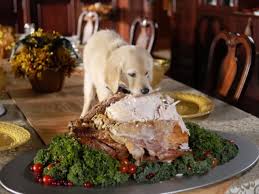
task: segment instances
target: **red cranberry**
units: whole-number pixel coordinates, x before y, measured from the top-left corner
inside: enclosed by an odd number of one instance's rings
[[[93,186],[93,184],[89,181],[88,181],[84,183],[84,187],[87,188],[92,188]]]
[[[204,154],[205,157],[207,157],[211,156],[211,151],[209,150],[207,150]]]
[[[64,180],[60,180],[58,181],[60,185],[64,185],[65,180],[64,182]]]
[[[153,173],[148,173],[150,174],[146,175],[146,179],[150,180],[151,179],[156,175]]]
[[[46,185],[51,185],[51,184],[54,180],[51,176],[47,175],[46,175],[44,176],[43,177],[43,183]]]
[[[33,171],[40,174],[41,172],[42,174],[43,169],[43,165],[40,163],[35,163],[32,167]]]
[[[234,140],[229,140],[230,143],[235,144]]]
[[[53,186],[57,186],[57,181],[52,181],[51,185]]]
[[[73,186],[73,182],[69,181],[67,182],[67,186],[72,187]]]
[[[64,186],[68,186],[68,182],[66,181],[64,181],[63,184]]]
[[[42,183],[43,181],[42,177],[36,177],[35,180],[37,183]]]
[[[42,174],[37,172],[33,172],[33,176],[36,178],[41,177]]]
[[[128,167],[128,173],[131,174],[135,174],[137,169],[137,166],[133,164],[129,164]]]

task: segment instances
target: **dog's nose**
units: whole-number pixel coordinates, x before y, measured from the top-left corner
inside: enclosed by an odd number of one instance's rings
[[[145,87],[146,88],[142,88],[141,91],[142,94],[146,94],[149,93],[149,89]]]

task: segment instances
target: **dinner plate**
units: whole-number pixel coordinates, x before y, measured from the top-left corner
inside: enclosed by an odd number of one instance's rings
[[[181,177],[176,177],[170,180],[152,184],[136,183],[132,181],[121,185],[99,188],[86,189],[82,187],[62,187],[46,186],[34,182],[32,174],[29,169],[30,166],[36,151],[26,153],[19,156],[16,159],[4,166],[0,173],[0,183],[4,188],[13,193],[20,194],[20,193],[41,194],[68,193],[66,194],[74,193],[78,194],[82,193],[95,194],[105,194],[109,193],[116,194],[138,194],[175,193],[185,191],[210,185],[220,182],[243,173],[254,165],[258,159],[259,153],[257,146],[245,138],[233,134],[223,133],[219,133],[223,137],[234,141],[239,148],[239,152],[237,156],[229,162],[211,169],[207,174],[201,176]]]
[[[209,114],[213,111],[214,107],[214,105],[213,103],[208,97],[201,95],[185,92],[168,92],[164,93],[175,99],[181,101],[176,105],[177,111],[182,117],[183,118],[194,118],[204,116]]]
[[[0,122],[0,151],[2,151],[14,148],[19,146],[27,142],[30,138],[30,133],[25,129],[24,128],[14,124],[5,122]]]

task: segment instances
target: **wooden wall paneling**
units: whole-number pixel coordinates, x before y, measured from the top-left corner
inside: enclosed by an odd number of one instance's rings
[[[154,14],[156,7],[157,6],[162,5],[161,2],[155,1],[153,1],[143,0],[143,17],[146,17],[150,19],[154,19]]]
[[[170,18],[168,15],[167,11],[164,7],[164,4],[159,1],[156,1],[152,3],[146,3],[149,1],[144,1],[144,16],[152,20],[157,23],[156,36],[156,38],[153,50],[163,50],[170,49],[171,45],[172,31],[172,27],[170,22]]]
[[[235,28],[230,30],[240,33],[244,33],[245,28],[247,24],[249,17],[250,16],[242,15],[233,15],[233,19],[234,18],[232,22],[235,24]],[[255,16],[253,16],[251,17],[252,21],[252,27],[253,35],[252,37],[255,43],[257,52],[259,51],[259,17]]]
[[[239,0],[239,3],[238,1],[240,9],[245,9],[258,8],[259,6],[259,1],[257,0]]]
[[[37,26],[42,28],[45,30],[49,31],[53,31],[54,30],[59,32],[64,35],[71,35],[76,32],[75,31],[75,21],[74,23],[75,14],[74,5],[75,7],[74,1],[76,0],[58,0],[54,1],[48,0],[39,0],[35,1],[31,1],[31,10],[32,22],[36,23]]]
[[[257,16],[250,16],[252,17],[247,16],[243,16],[240,18],[243,18],[244,25],[246,26],[248,22],[248,19],[251,18],[252,22],[252,37],[255,43],[257,52],[259,52],[259,17]]]
[[[75,10],[74,18],[75,28],[75,32],[72,34],[76,34],[77,32],[76,33],[77,28],[79,15],[81,14],[82,10],[82,8],[84,4],[81,0],[74,0],[74,12]]]
[[[252,22],[253,24],[253,38],[255,42],[257,51],[258,51],[258,55],[259,55],[259,17],[255,17],[257,18],[253,18]],[[258,61],[257,61],[259,67],[259,64],[259,57],[257,57],[257,59]],[[258,75],[259,75],[259,68],[258,66]],[[259,76],[257,77],[259,78]]]
[[[117,28],[116,24],[117,20],[117,16],[118,16],[116,9],[117,9],[117,0],[102,0],[98,2],[100,2],[106,4],[108,4],[112,5],[113,9],[112,14],[108,16],[103,17],[101,16],[98,18],[100,19],[99,24],[99,30],[104,29],[111,29],[116,30]],[[76,24],[77,26],[77,21],[79,16],[82,11],[83,6],[84,6],[96,3],[98,1],[88,0],[77,0],[75,1],[79,1],[79,7],[77,4],[77,11],[76,18],[77,16]],[[116,12],[113,12],[114,11]]]
[[[170,49],[170,45],[171,29],[170,19],[167,14],[166,10],[163,9],[163,4],[158,1],[154,1],[152,4],[150,1],[146,0],[117,0],[116,2],[116,6],[118,10],[117,18],[115,19],[116,23],[116,27],[115,30],[127,41],[129,41],[129,33],[131,24],[135,18],[140,17],[144,18],[144,17],[154,20],[152,21],[157,21],[159,27],[157,33],[157,40],[155,44],[155,50],[162,49]],[[106,25],[110,26],[113,24],[106,22],[105,21]]]
[[[220,8],[214,7],[215,8],[202,6],[198,8],[198,12],[199,18],[201,15],[214,16],[221,18],[224,23],[225,29],[224,27],[225,30],[233,32],[244,33],[245,28],[250,17],[252,18],[253,32],[253,39],[255,40],[256,46],[257,51],[259,51],[259,45],[258,41],[259,37],[258,33],[254,33],[259,31],[257,24],[256,24],[259,19],[259,17],[249,13],[236,12],[234,9],[232,10],[228,8],[224,7],[218,7]],[[239,9],[243,10],[242,4],[243,2],[244,4],[247,2],[242,1],[241,5],[240,3],[239,5]],[[257,3],[255,7],[259,7],[259,1],[257,1]],[[251,5],[249,3],[250,1],[246,5]]]
[[[76,27],[75,23],[76,25],[75,18],[75,0],[70,0],[70,1],[67,5],[67,11],[68,15],[67,20],[69,21],[67,21],[69,33],[69,35],[75,34],[76,32]]]
[[[149,9],[147,4],[147,0],[132,0],[130,1],[129,2],[129,8],[128,12],[131,18],[130,17],[131,21],[131,22],[137,17],[144,17],[148,15],[144,13],[146,12],[144,11],[148,12],[148,8]],[[131,13],[133,14],[130,14]]]
[[[178,2],[177,3],[176,13],[177,25],[178,37],[179,42],[182,42],[182,44],[193,46],[194,40],[194,33],[196,25],[197,17],[197,10],[198,2],[196,1],[182,0]]]
[[[23,18],[23,23],[31,23],[31,9],[30,11],[31,7],[31,3],[30,1],[32,0],[22,0],[22,4]]]
[[[129,41],[129,32],[130,28],[129,13],[127,11],[129,7],[130,1],[131,0],[117,0],[117,7],[119,12],[118,14],[117,27],[116,29],[119,34],[127,41]]]
[[[23,32],[23,28],[24,22],[23,17],[24,13],[23,6],[23,1],[21,0],[1,0],[0,11],[0,24],[14,27],[15,31],[20,33]]]
[[[236,15],[236,32],[239,33],[244,33],[246,25],[247,25],[248,17],[237,17]]]
[[[16,21],[15,28],[16,32],[21,33],[24,31],[24,16],[23,1],[17,0],[12,1],[15,3],[14,11],[16,12]]]
[[[235,10],[229,11],[228,8],[220,7],[219,8],[215,7],[214,8],[210,7],[199,7],[199,11],[198,13],[199,17],[204,16],[211,16],[216,17],[221,19],[224,25],[224,28],[226,31],[235,32],[242,34],[244,33],[249,17],[253,18],[252,19],[253,29],[254,33],[252,38],[254,39],[256,46],[258,52],[259,48],[258,41],[259,38],[257,34],[259,33],[259,32],[256,33],[255,31],[259,31],[259,29],[257,25],[257,21],[259,21],[259,17],[247,14],[245,14],[241,12],[236,12]],[[194,68],[197,74],[198,71],[200,70],[198,69],[196,64]],[[197,82],[197,76],[195,73],[195,82]],[[258,86],[252,88],[259,88],[259,84]],[[258,66],[258,60],[256,63],[257,63]],[[250,84],[253,82],[249,82]]]
[[[238,21],[238,18],[231,14],[232,15],[225,16],[224,19],[225,20],[224,25],[225,28],[223,28],[227,31],[229,31],[236,32],[237,30],[237,25],[236,25]]]
[[[17,1],[3,0],[1,0],[0,13],[0,24],[5,25],[15,26],[16,22],[16,9],[14,3],[15,2]]]
[[[109,29],[116,30],[116,26],[114,21],[112,20],[114,19],[101,19],[100,22],[99,30],[105,29]]]
[[[171,72],[170,76],[177,80],[189,85],[193,86],[194,57],[195,51],[194,47],[195,33],[196,24],[198,16],[197,9],[198,11],[198,1],[180,0],[182,1],[177,1],[176,5],[176,9],[175,18],[176,23],[175,27],[176,31],[175,31],[172,43],[172,55]]]
[[[6,25],[14,27],[17,31],[18,30],[18,26],[17,13],[19,8],[18,5],[18,0],[1,0],[0,11],[0,24],[2,25]]]

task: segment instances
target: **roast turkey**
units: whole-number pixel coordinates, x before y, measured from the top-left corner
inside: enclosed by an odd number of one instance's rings
[[[143,160],[155,160],[167,162],[173,161],[178,157],[189,151],[188,142],[189,132],[180,116],[176,110],[176,102],[168,96],[164,96],[159,93],[155,93],[142,96],[136,96],[121,94],[119,93],[93,107],[83,119],[77,120],[70,123],[70,130],[72,134],[78,138],[80,142],[96,149],[100,149],[106,152],[115,158],[122,159],[130,155],[136,160],[136,164],[138,164]]]

